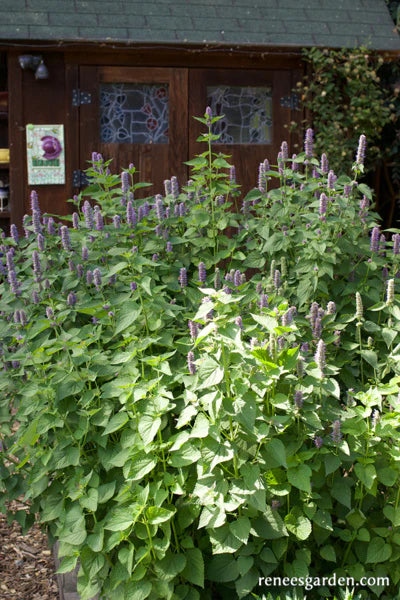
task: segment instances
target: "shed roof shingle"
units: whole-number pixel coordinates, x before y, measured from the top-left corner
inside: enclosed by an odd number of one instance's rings
[[[400,37],[396,31],[384,0],[317,0],[117,0],[113,2],[109,0],[0,0],[0,40],[21,40],[44,41],[48,40],[92,42],[96,41],[170,43],[225,43],[237,46],[250,44],[263,46],[282,45],[304,46],[308,45],[337,47],[366,45],[378,50],[400,50]]]

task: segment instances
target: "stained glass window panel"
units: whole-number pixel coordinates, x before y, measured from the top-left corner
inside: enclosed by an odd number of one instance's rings
[[[102,142],[111,143],[147,144],[151,143],[164,144],[168,143],[169,104],[168,99],[168,84],[143,84],[121,83],[107,83],[101,85],[100,94],[100,138]]]
[[[269,144],[272,140],[272,91],[271,87],[212,86],[207,88],[208,103],[214,116],[225,115],[213,126],[213,133],[221,135],[217,143],[228,144]]]

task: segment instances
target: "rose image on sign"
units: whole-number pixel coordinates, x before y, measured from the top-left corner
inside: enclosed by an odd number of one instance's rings
[[[48,135],[41,138],[42,145],[42,149],[44,153],[43,156],[46,160],[51,160],[59,157],[62,151],[62,147],[59,140],[53,136]]]

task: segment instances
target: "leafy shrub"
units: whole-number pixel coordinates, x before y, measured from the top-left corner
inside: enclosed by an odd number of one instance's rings
[[[24,218],[24,238],[12,227],[12,237],[3,239],[1,349],[1,506],[24,493],[28,509],[12,515],[27,530],[38,512],[52,540],[60,540],[61,572],[72,570],[79,559],[78,591],[84,600],[99,592],[111,600],[254,598],[270,592],[258,582],[271,574],[291,577],[324,576],[333,572],[354,577],[391,575],[391,587],[371,591],[391,599],[400,580],[399,433],[399,302],[395,290],[399,268],[399,232],[387,241],[368,205],[372,197],[368,186],[356,183],[363,166],[365,141],[362,137],[351,177],[336,178],[323,156],[321,164],[312,155],[312,132],[308,130],[305,151],[289,161],[284,143],[275,169],[260,164],[259,187],[249,193],[238,211],[239,190],[226,158],[213,152],[212,115],[205,113],[207,151],[191,161],[192,178],[181,192],[175,177],[166,183],[166,195],[137,200],[133,194],[146,184],[136,183],[133,164],[119,176],[109,173],[109,164],[96,154],[88,174],[93,182],[75,202],[71,228],[41,214],[35,192],[32,196],[32,216]],[[268,189],[272,178],[278,178],[280,189]],[[319,594],[329,596],[328,588],[320,587]]]

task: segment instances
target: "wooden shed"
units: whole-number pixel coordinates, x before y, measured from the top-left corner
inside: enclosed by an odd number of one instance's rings
[[[281,141],[289,136],[284,124],[301,118],[298,99],[291,91],[304,72],[300,49],[306,46],[335,47],[366,45],[382,51],[400,51],[400,42],[384,0],[221,0],[0,0],[0,209],[0,226],[7,227],[10,221],[19,224],[29,209],[30,189],[38,190],[42,211],[66,215],[72,207],[65,201],[79,191],[84,183],[83,172],[93,151],[113,159],[112,171],[116,172],[132,163],[138,168],[140,180],[153,183],[150,193],[162,193],[164,179],[176,175],[182,184],[188,179],[188,167],[182,164],[203,148],[196,141],[201,127],[191,116],[203,114],[206,106],[227,116],[220,123],[221,140],[216,149],[231,156],[237,170],[237,179],[245,191],[254,186],[258,163],[267,158],[275,160]],[[1,192],[9,183],[9,206],[1,197]]]

